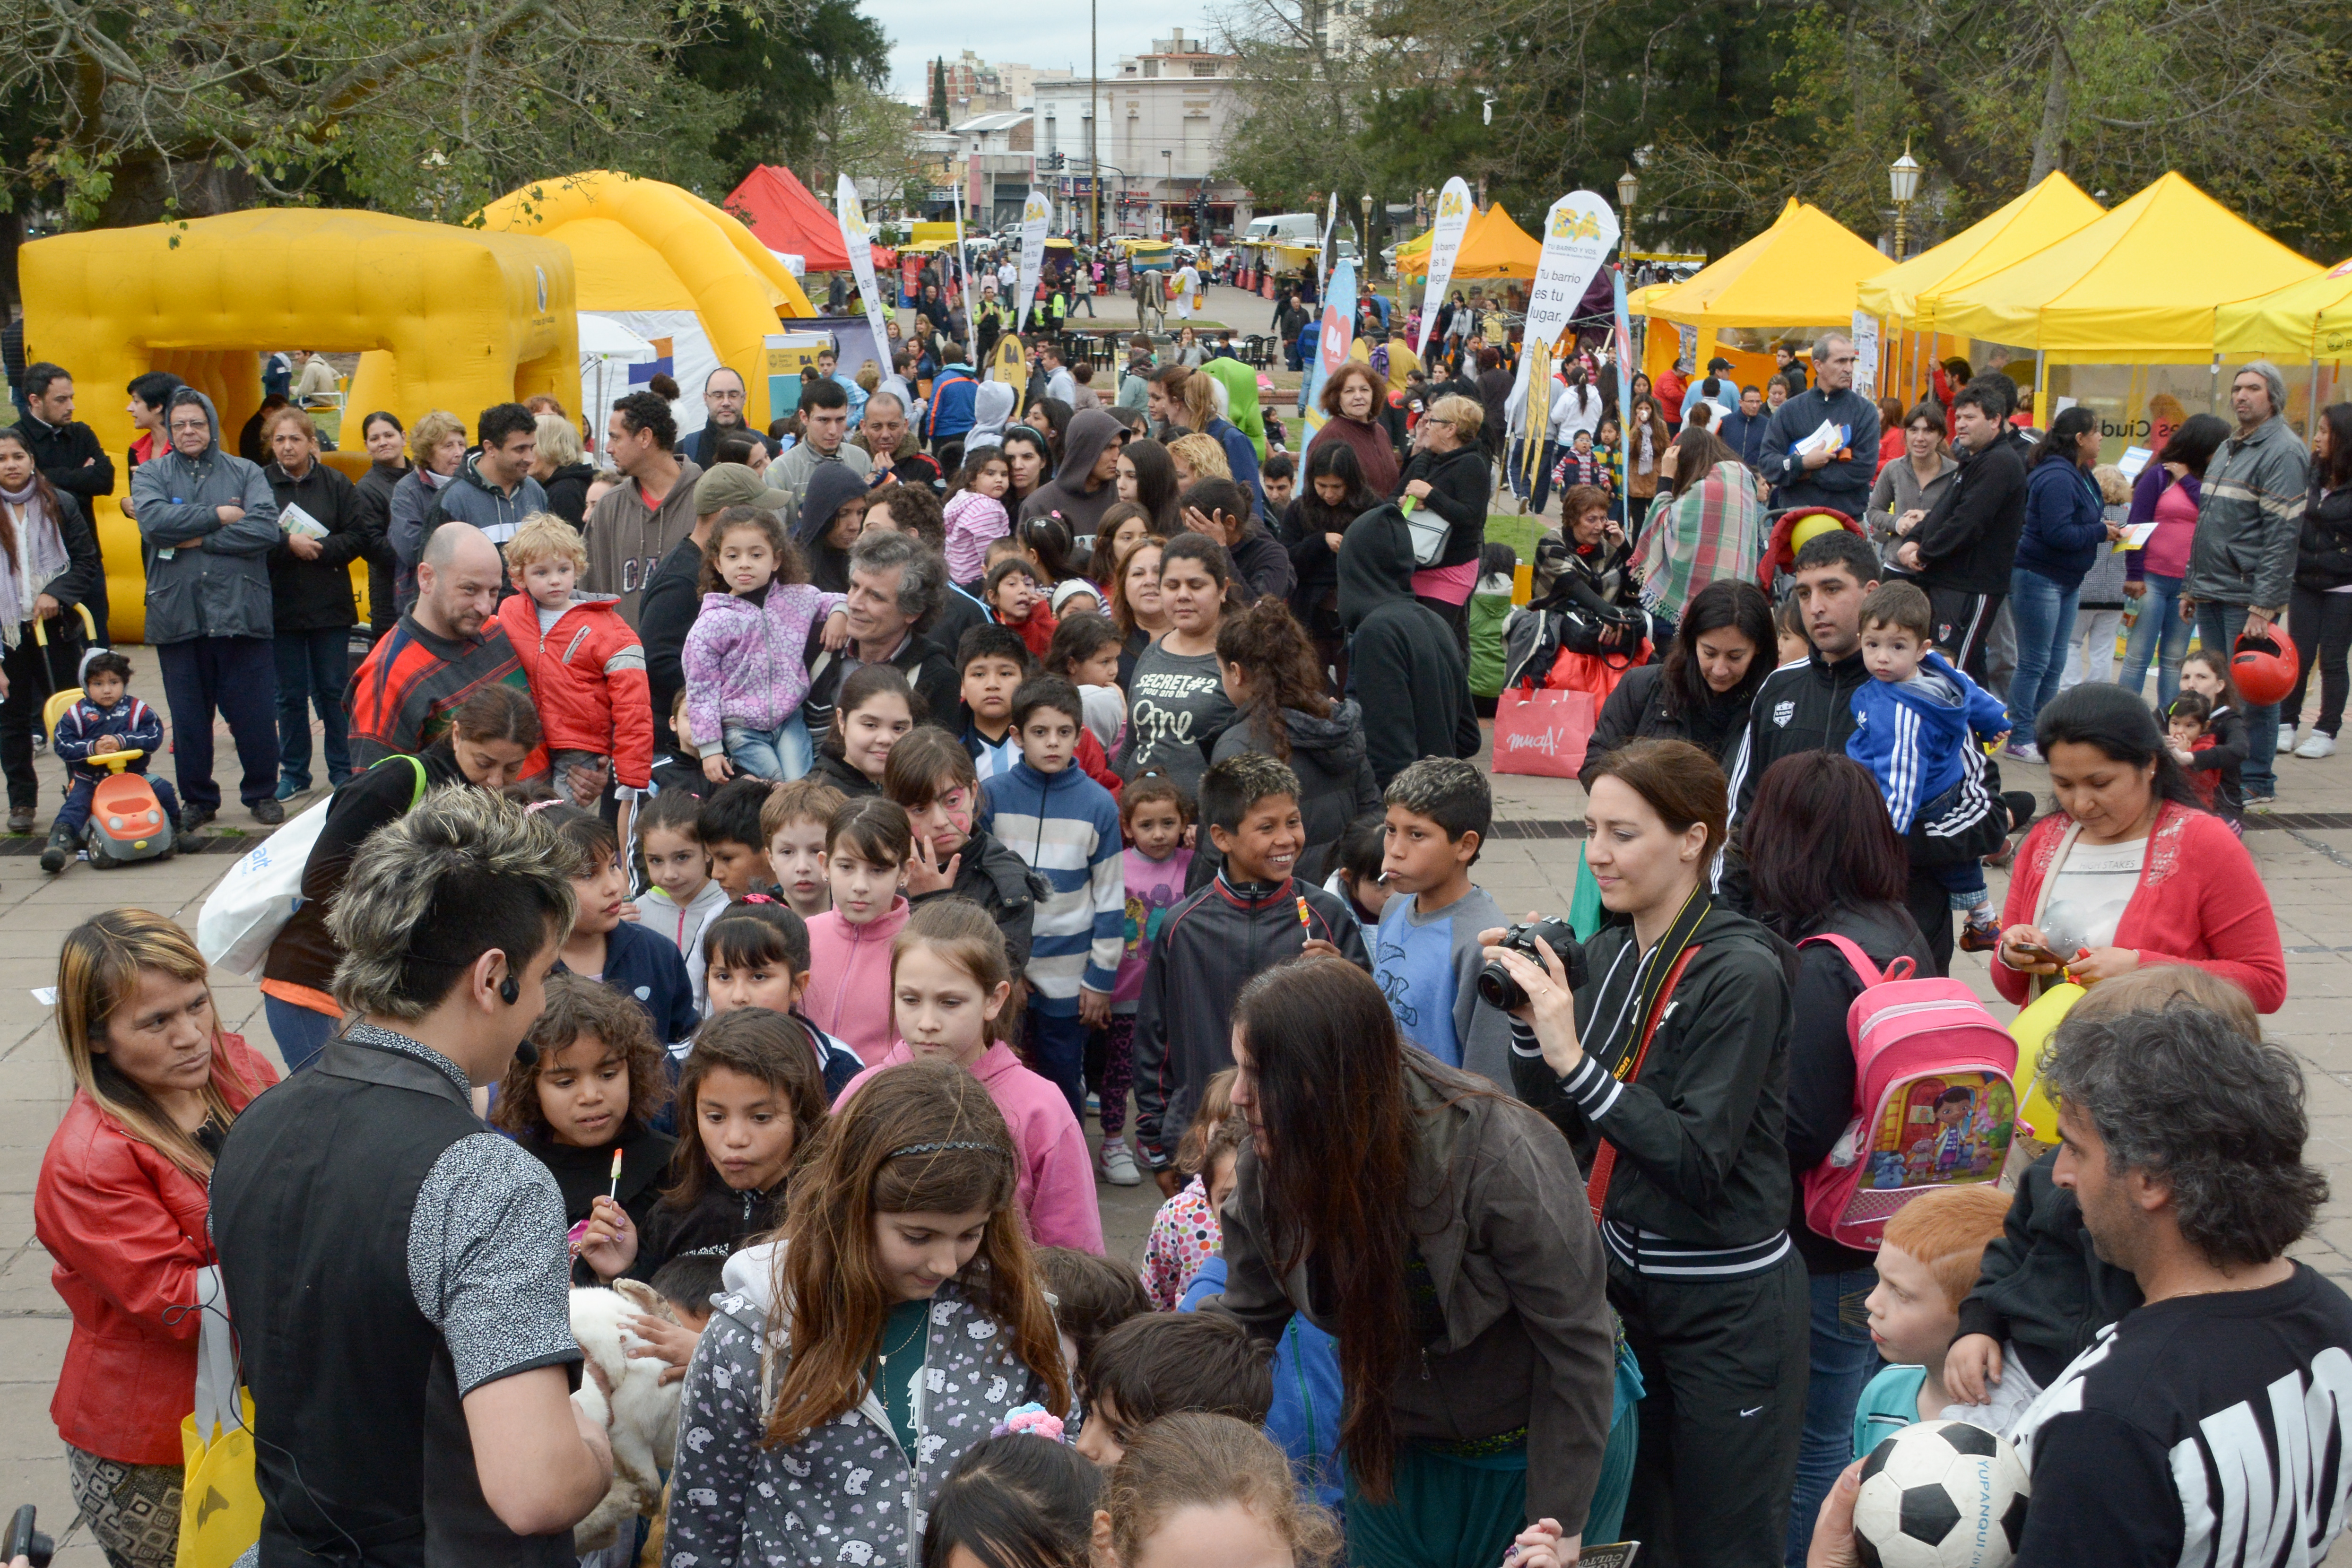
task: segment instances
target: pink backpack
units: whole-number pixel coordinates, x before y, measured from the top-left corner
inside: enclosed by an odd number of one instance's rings
[[[1916,977],[1910,958],[1899,958],[1883,975],[1856,943],[1832,934],[1806,939],[1837,948],[1865,988],[1848,1010],[1847,1030],[1856,1068],[1853,1120],[1826,1159],[1803,1177],[1804,1217],[1811,1229],[1847,1247],[1875,1250],[1887,1219],[1913,1197],[1938,1187],[1997,1180],[2015,1126],[2017,1045],[1963,982]]]

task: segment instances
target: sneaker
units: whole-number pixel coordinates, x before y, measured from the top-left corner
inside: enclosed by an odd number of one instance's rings
[[[2320,759],[2331,756],[2336,748],[2335,737],[2315,729],[2307,735],[2300,744],[2294,748],[2293,755],[2305,759]]]
[[[2263,792],[2249,789],[2242,798],[2242,806],[2246,812],[2268,813],[2275,803],[2275,793]]]
[[[7,821],[7,831],[12,834],[31,834],[36,825],[37,807],[30,805],[10,807]]]
[[[179,828],[183,836],[195,834],[215,819],[218,808],[184,803]]]
[[[1102,1147],[1098,1160],[1098,1169],[1105,1179],[1115,1186],[1132,1186],[1141,1184],[1141,1173],[1132,1154],[1122,1141],[1106,1143]]]
[[[282,778],[276,790],[275,798],[280,802],[290,800],[309,787],[307,783],[298,783],[290,778]]]
[[[2041,766],[2044,761],[2036,746],[2032,741],[2017,741],[2013,740],[2002,747],[2000,754],[2002,758]]]
[[[1972,953],[1992,951],[1999,946],[2001,932],[1999,919],[1988,907],[1969,914],[1958,939],[1960,950]]]
[[[249,810],[256,821],[268,826],[280,825],[285,820],[285,809],[277,798],[266,798],[250,805]]]
[[[2282,725],[2277,733],[2276,749],[2278,753],[2284,755],[2295,752],[2297,747],[2295,727],[2289,725]]]

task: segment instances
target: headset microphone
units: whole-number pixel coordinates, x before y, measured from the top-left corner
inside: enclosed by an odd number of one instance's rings
[[[518,1003],[520,998],[520,978],[510,971],[500,983],[498,993],[504,1003],[510,1006]],[[527,1036],[516,1046],[515,1058],[525,1066],[536,1065],[539,1058],[539,1051]]]

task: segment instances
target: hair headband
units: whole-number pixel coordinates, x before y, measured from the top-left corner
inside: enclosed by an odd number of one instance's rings
[[[979,1141],[949,1141],[917,1144],[893,1150],[886,1158],[892,1159],[929,1153],[957,1151],[971,1151],[1005,1153],[1003,1146],[990,1142]]]

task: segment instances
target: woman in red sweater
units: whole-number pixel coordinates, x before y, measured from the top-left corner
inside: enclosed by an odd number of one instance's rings
[[[2252,857],[2224,822],[2202,810],[2143,700],[2112,685],[2084,684],[2063,693],[2042,710],[2035,727],[2060,810],[2032,829],[2016,855],[1993,979],[2004,997],[2021,1004],[2058,973],[2059,966],[2032,956],[2034,947],[2060,956],[2071,978],[2091,986],[2148,965],[2189,963],[2243,988],[2261,1013],[2276,1012],[2286,997],[2286,979],[2276,919]]]
[[[93,917],[67,935],[60,956],[56,1017],[77,1092],[44,1156],[36,1192],[36,1233],[53,1260],[52,1283],[69,1309],[73,1326],[50,1412],[68,1449],[70,1484],[82,1515],[111,1563],[169,1568],[176,1557],[184,1466],[180,1425],[194,1406],[201,1275],[217,1264],[207,1229],[207,1186],[216,1150],[232,1120],[277,1074],[235,1034],[222,1032],[214,1011],[205,962],[184,931],[158,914],[121,908]]]

